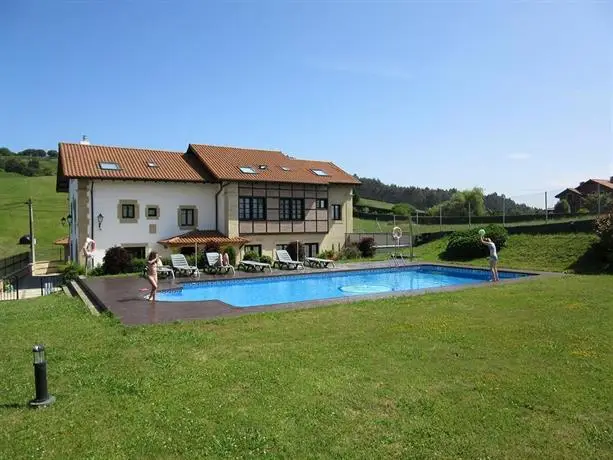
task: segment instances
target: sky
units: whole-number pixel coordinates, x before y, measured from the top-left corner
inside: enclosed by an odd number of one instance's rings
[[[353,174],[403,186],[462,189],[476,187],[514,197],[540,196],[544,191],[557,192],[584,179],[613,177],[613,2],[579,1],[282,1],[207,2],[193,1],[66,1],[0,0],[0,145],[18,151],[27,148],[57,149],[58,142],[77,142],[85,133],[93,144],[154,148],[185,151],[189,142],[280,150],[299,158],[331,161]]]

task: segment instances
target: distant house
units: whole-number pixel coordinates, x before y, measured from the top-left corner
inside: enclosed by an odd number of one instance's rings
[[[603,179],[588,179],[587,181],[581,182],[579,186],[575,188],[568,188],[557,195],[555,197],[559,199],[564,199],[570,204],[571,213],[577,212],[583,205],[583,201],[586,196],[594,193],[611,194],[613,195],[613,175],[609,180]]]
[[[292,241],[300,240],[309,256],[326,249],[339,248],[345,244],[345,233],[353,232],[352,194],[359,181],[331,162],[296,159],[277,151],[190,144],[185,152],[93,145],[85,141],[78,143],[60,143],[56,191],[68,193],[71,231],[67,242],[71,259],[83,263],[81,249],[88,237],[95,240],[94,262],[101,263],[107,249],[113,246],[122,246],[135,257],[144,258],[154,249],[164,256],[174,251],[189,250],[212,243],[235,246],[240,251],[254,251],[261,255],[273,256],[276,249],[283,248]]]

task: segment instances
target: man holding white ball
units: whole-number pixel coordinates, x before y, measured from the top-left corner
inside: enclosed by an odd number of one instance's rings
[[[488,246],[490,252],[489,261],[490,265],[490,269],[492,276],[492,281],[496,282],[499,281],[498,273],[497,269],[498,257],[496,247],[494,242],[489,238],[484,238],[485,233],[486,233],[484,229],[480,229],[479,232],[481,242],[487,246]]]

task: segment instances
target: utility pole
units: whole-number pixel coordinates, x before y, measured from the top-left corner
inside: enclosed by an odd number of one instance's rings
[[[502,198],[502,223],[504,227],[505,225],[505,196],[503,193]]]
[[[547,193],[546,191],[544,195],[545,197],[545,222],[548,223],[548,204],[547,197]]]
[[[35,261],[35,246],[34,242],[33,221],[33,212],[32,201],[30,197],[26,203],[29,208],[29,227],[30,245],[31,261],[32,267],[32,271]]]

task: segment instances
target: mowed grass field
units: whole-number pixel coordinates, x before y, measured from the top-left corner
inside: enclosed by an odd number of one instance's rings
[[[609,459],[613,450],[613,325],[610,276],[565,276],[413,297],[402,297],[297,311],[268,313],[208,322],[203,321],[126,328],[110,317],[92,317],[81,303],[60,294],[0,305],[0,337],[4,337],[0,363],[0,458],[91,459],[152,458],[378,458],[502,458]],[[47,346],[49,391],[58,401],[42,411],[29,409],[26,404],[34,395],[30,346],[40,342]]]
[[[0,214],[2,223],[0,227],[0,258],[12,255],[29,250],[29,245],[24,246],[18,245],[20,236],[29,235],[29,218],[27,200],[32,197],[34,216],[34,232],[37,242],[36,251],[38,260],[59,259],[61,247],[53,245],[53,241],[68,234],[68,228],[61,225],[60,219],[67,214],[67,194],[55,192],[56,179],[54,176],[38,177],[30,177],[9,173],[0,172]]]
[[[592,248],[593,243],[597,242],[597,238],[594,234],[582,233],[566,233],[564,234],[543,234],[531,235],[525,234],[509,235],[507,245],[499,251],[499,268],[522,269],[542,271],[590,273],[598,270],[598,262]],[[415,247],[413,253],[417,261],[451,263],[487,267],[488,263],[485,257],[468,261],[456,262],[445,260],[442,256],[448,242],[448,237],[444,237],[434,241]],[[373,260],[383,260],[389,257],[389,252],[378,252]],[[409,255],[409,249],[403,249],[402,254]]]

